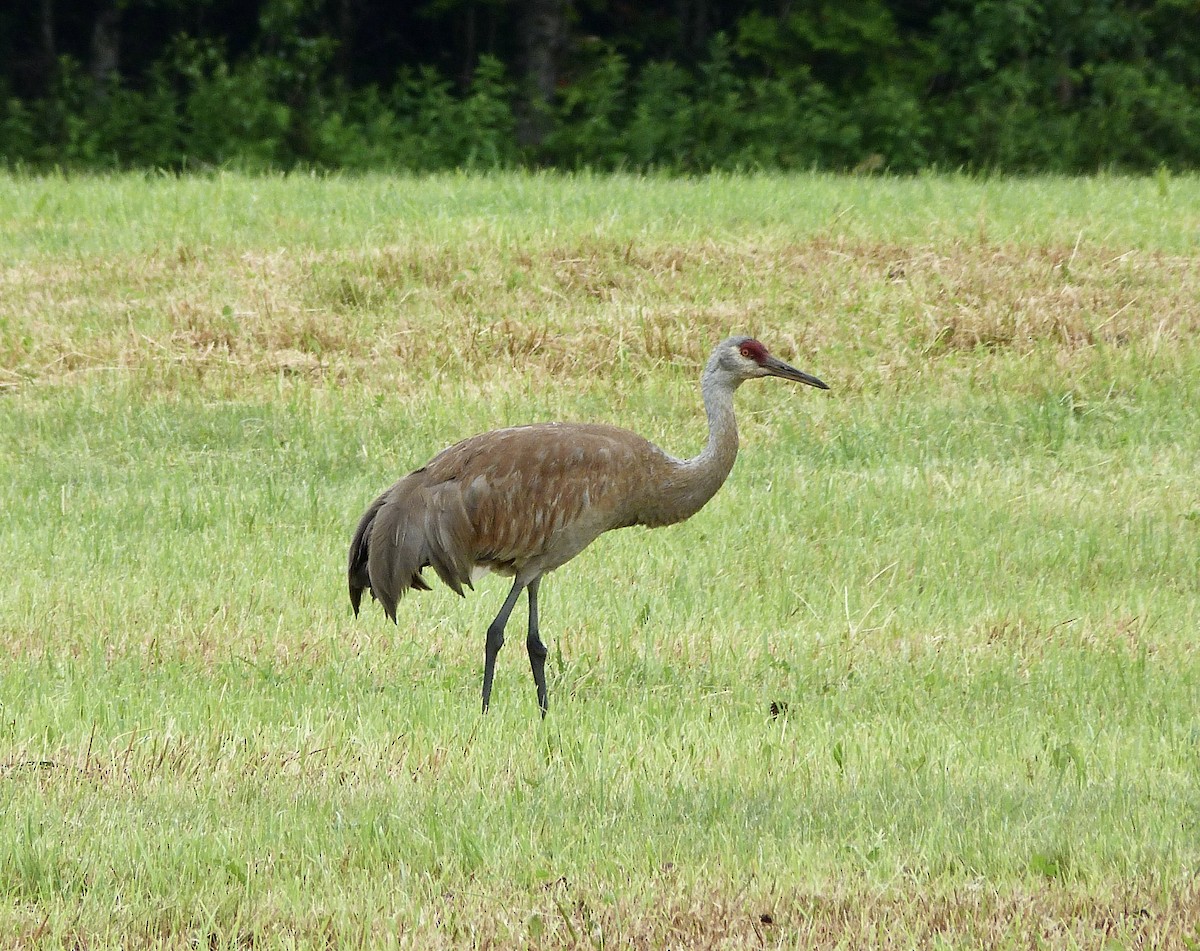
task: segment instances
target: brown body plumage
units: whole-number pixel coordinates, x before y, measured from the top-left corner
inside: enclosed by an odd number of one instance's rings
[[[394,622],[399,599],[408,588],[429,589],[421,570],[431,566],[444,583],[461,595],[480,571],[491,570],[514,577],[514,584],[498,616],[488,630],[483,695],[483,710],[487,710],[495,661],[509,615],[521,591],[527,589],[530,603],[529,652],[543,717],[547,707],[544,667],[545,648],[538,637],[536,595],[541,576],[566,563],[603,532],[632,525],[661,526],[691,517],[719,488],[732,468],[738,447],[731,393],[743,380],[770,374],[824,388],[824,383],[770,356],[762,345],[749,338],[731,338],[716,347],[701,380],[710,436],[703,452],[691,460],[676,459],[635,433],[607,425],[554,423],[502,429],[471,437],[444,450],[424,466],[405,476],[376,499],[361,519],[349,550],[349,591],[357,615],[364,589],[371,592]]]

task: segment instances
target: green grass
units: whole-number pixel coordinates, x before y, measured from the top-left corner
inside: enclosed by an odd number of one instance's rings
[[[680,180],[539,176],[310,178],[0,178],[0,559],[8,575],[0,593],[0,943],[68,947],[1136,947],[1200,942],[1200,470],[1200,180],[763,177]],[[462,601],[441,587],[403,600],[395,628],[374,605],[355,622],[345,596],[344,553],[357,516],[378,490],[455,438],[495,426],[556,417],[619,422],[684,455],[704,440],[695,378],[711,344],[728,332],[748,331],[833,386],[827,394],[766,380],[738,392],[743,455],[714,502],[683,526],[609,534],[542,586],[542,628],[550,647],[551,717],[540,722],[516,612],[488,716],[477,713],[484,631],[508,586],[493,577]]]

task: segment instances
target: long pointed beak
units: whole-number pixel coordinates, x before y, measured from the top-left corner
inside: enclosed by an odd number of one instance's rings
[[[829,389],[828,385],[818,378],[802,371],[784,362],[773,356],[769,356],[760,364],[770,375],[802,383],[824,390]]]

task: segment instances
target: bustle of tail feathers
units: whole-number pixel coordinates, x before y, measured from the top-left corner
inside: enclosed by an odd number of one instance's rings
[[[384,493],[374,501],[361,518],[358,524],[350,546],[348,570],[349,596],[356,618],[359,614],[363,590],[371,590],[368,568],[368,548],[372,527],[377,513],[386,500],[388,493]]]
[[[397,483],[372,503],[360,521],[351,544],[348,571],[350,598],[357,617],[363,591],[368,590],[381,604],[389,618],[395,623],[397,602],[407,589],[430,590],[421,573],[423,567],[432,566],[442,581],[459,595],[463,595],[463,586],[472,587],[471,578],[474,561],[472,548],[473,530],[459,486],[451,481],[427,488],[410,476]]]

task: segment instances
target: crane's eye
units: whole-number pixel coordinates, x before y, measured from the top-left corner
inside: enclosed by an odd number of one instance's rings
[[[747,347],[742,347],[740,350],[740,355],[746,358],[751,358],[752,356],[751,350]]]

